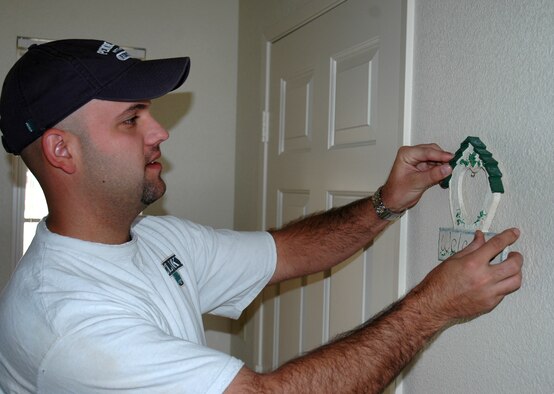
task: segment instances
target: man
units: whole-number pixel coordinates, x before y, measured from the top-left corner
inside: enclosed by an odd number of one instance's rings
[[[331,268],[373,240],[394,218],[417,203],[425,190],[450,174],[450,154],[433,144],[400,149],[386,184],[371,198],[307,218],[273,231],[245,233],[212,229],[172,217],[137,217],[142,210],[166,192],[161,176],[160,145],[169,136],[150,114],[150,101],[182,85],[189,72],[188,57],[140,62],[112,43],[92,40],[64,40],[33,47],[15,64],[5,80],[0,101],[0,127],[5,150],[21,155],[44,189],[50,215],[38,225],[36,237],[0,298],[0,387],[4,392],[91,393],[114,392],[232,392],[380,392],[433,336],[456,321],[475,317],[493,309],[506,295],[520,288],[522,256],[513,251],[503,263],[492,266],[488,261],[519,237],[518,229],[507,230],[486,243],[481,232],[467,248],[438,266],[408,295],[362,327],[267,374],[254,373],[236,359],[206,347],[200,315],[210,312],[236,318],[265,285]]]

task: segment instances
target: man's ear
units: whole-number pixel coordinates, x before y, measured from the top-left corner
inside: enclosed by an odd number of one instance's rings
[[[43,153],[46,159],[53,167],[58,168],[69,174],[73,174],[76,169],[75,161],[72,155],[73,151],[73,145],[75,142],[75,138],[69,133],[65,131],[53,128],[45,131],[42,137],[42,147]]]

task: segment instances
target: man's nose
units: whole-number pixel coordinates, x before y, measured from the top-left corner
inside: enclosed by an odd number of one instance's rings
[[[169,134],[166,129],[153,118],[152,117],[152,122],[148,126],[147,134],[146,139],[146,145],[156,145],[161,143],[169,138]]]

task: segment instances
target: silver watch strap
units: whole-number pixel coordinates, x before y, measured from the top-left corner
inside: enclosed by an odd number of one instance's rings
[[[382,190],[383,186],[381,186],[375,193],[371,198],[372,203],[377,214],[380,219],[386,220],[393,221],[401,217],[405,212],[405,210],[401,212],[394,212],[387,208],[384,204],[381,195]]]

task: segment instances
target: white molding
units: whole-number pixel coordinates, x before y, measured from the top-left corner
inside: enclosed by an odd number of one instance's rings
[[[274,298],[274,315],[273,338],[273,345],[272,370],[278,369],[279,363],[279,345],[280,323],[280,284],[277,284],[277,292]]]
[[[413,85],[414,57],[415,25],[415,6],[416,0],[404,0],[406,9],[405,42],[405,65],[404,88],[404,103],[402,141],[403,145],[411,145],[412,125]],[[410,214],[408,211],[400,220],[399,254],[398,269],[398,296],[401,297],[405,295],[407,291],[407,275],[408,253],[408,230]],[[402,372],[395,381],[394,394],[404,394],[404,389],[403,382],[404,376]]]
[[[306,276],[302,277],[301,276],[300,287],[299,313],[299,325],[298,329],[299,329],[298,347],[297,351],[299,356],[303,353],[304,337],[304,328],[305,296],[305,292],[307,284],[307,277]]]
[[[268,122],[267,127],[267,133],[266,137],[262,142],[262,168],[261,191],[261,202],[260,206],[261,212],[259,216],[260,220],[260,230],[263,231],[267,228],[267,187],[269,131],[269,123],[270,119],[269,106],[270,101],[269,94],[270,74],[271,46],[271,42],[264,42],[262,50],[264,54],[262,61],[265,62],[262,66],[264,70],[264,84],[263,99],[262,118]],[[265,305],[262,297],[257,315],[257,341],[254,350],[257,358],[256,363],[256,369],[260,372],[268,367],[264,365],[264,329]],[[262,130],[263,136],[266,131]],[[265,127],[262,123],[262,129]]]
[[[331,275],[330,270],[324,271],[323,288],[323,299],[322,326],[322,343],[326,343],[329,341],[330,331],[330,310],[331,288]]]
[[[402,141],[403,145],[411,145],[412,108],[413,80],[414,41],[415,35],[415,0],[406,0],[406,29],[405,46],[406,48],[405,61],[404,98],[404,104]],[[409,212],[400,220],[400,245],[398,281],[398,297],[403,296],[407,290],[407,252]]]
[[[264,34],[268,42],[274,43],[275,42],[291,33],[346,1],[347,0],[312,0],[281,21],[265,29]]]

